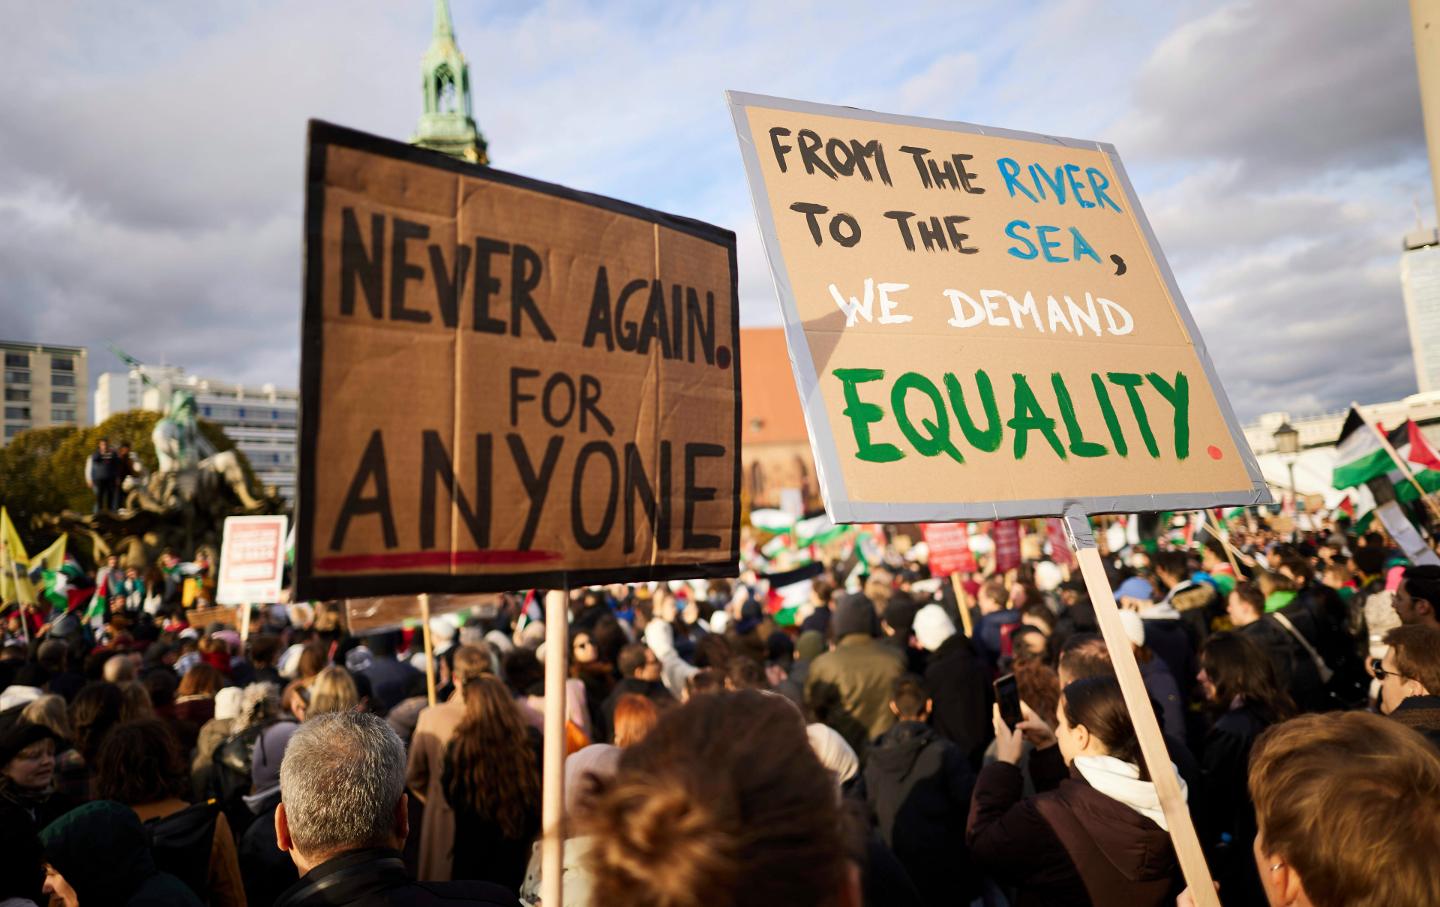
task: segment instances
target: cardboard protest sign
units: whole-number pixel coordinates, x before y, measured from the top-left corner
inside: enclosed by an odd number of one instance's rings
[[[967,525],[960,523],[937,523],[923,525],[924,540],[929,550],[928,564],[931,576],[942,577],[959,572],[972,573],[978,571],[978,566],[970,549]]]
[[[287,521],[285,515],[228,517],[224,524],[215,602],[224,605],[277,602],[281,600]]]
[[[793,364],[827,509],[836,521],[947,521],[1060,515],[1068,503],[1080,503],[1090,514],[1266,502],[1268,491],[1114,147],[1105,144],[733,93],[729,96],[763,239],[777,285]]]
[[[739,535],[739,341],[734,234],[712,226],[462,162],[428,151],[312,121],[307,186],[296,594],[299,599],[501,590],[535,586],[729,575],[737,568]]]
[[[353,635],[364,635],[403,627],[407,622],[420,620],[421,609],[417,596],[381,596],[369,598],[352,598],[344,600],[347,630]],[[476,609],[493,616],[498,606],[499,596],[492,594],[450,595],[430,595],[429,608],[430,617],[434,617]]]
[[[990,534],[994,544],[994,549],[992,565],[995,572],[1002,574],[1019,567],[1022,563],[1021,550],[1021,534],[1019,522],[1015,520],[999,520],[991,526]]]

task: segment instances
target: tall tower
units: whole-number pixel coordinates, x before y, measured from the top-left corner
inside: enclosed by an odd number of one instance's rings
[[[1404,235],[1401,268],[1402,288],[1418,388],[1421,393],[1440,391],[1440,231],[1417,222],[1416,229]],[[1440,15],[1435,4],[1426,0],[1411,0],[1412,28],[1419,82],[1421,103],[1432,177],[1432,190],[1440,213]]]
[[[433,39],[422,59],[422,88],[424,107],[412,144],[439,151],[473,163],[488,164],[487,144],[477,127],[472,115],[470,84],[467,64],[456,44],[447,0],[435,0],[435,21]]]

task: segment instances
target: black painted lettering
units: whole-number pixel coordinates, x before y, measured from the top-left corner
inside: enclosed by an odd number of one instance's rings
[[[585,550],[596,550],[604,546],[615,523],[619,490],[620,470],[614,449],[607,441],[595,440],[586,443],[578,454],[572,478],[571,499],[571,515],[572,533],[578,545]],[[592,533],[585,526],[584,502],[587,491],[593,492],[595,486],[586,484],[586,467],[592,457],[598,453],[609,465],[609,481],[606,493],[606,504],[597,530]]]
[[[818,170],[833,180],[837,179],[836,174],[823,159],[819,153],[822,143],[820,136],[812,130],[804,129],[797,134],[797,139],[802,161],[808,174],[812,174]]]
[[[617,341],[621,350],[632,352],[636,350],[638,342],[638,325],[634,320],[626,321],[624,316],[625,308],[630,297],[647,289],[650,281],[642,278],[638,278],[627,283],[620,293],[615,308],[614,317],[617,327]]]
[[[330,550],[337,551],[342,549],[351,518],[376,513],[380,518],[383,543],[388,550],[397,547],[398,541],[390,498],[382,432],[377,429],[372,434],[362,454],[357,468],[338,515],[330,543]],[[375,489],[373,496],[365,496],[365,489],[373,481]]]
[[[850,214],[841,212],[832,217],[829,227],[829,231],[833,239],[843,247],[849,248],[857,244],[861,237],[861,229],[857,219]],[[840,228],[844,226],[844,231]]]
[[[574,414],[577,402],[577,394],[574,381],[566,374],[558,372],[551,375],[544,387],[542,403],[542,416],[552,427],[559,428],[568,423]],[[564,408],[558,416],[554,414],[553,403],[558,388],[564,388]]]
[[[689,550],[721,548],[721,539],[719,535],[695,532],[695,512],[697,504],[716,500],[717,488],[696,485],[696,461],[700,458],[720,458],[725,456],[726,450],[722,445],[703,443],[685,443],[684,448],[683,524],[682,539],[683,548]]]
[[[540,373],[539,370],[520,367],[511,367],[510,372],[510,425],[515,428],[518,424],[518,409],[521,402],[535,401],[535,394],[526,393],[520,389],[520,380],[538,377]]]
[[[779,142],[780,137],[790,135],[792,130],[782,127],[772,127],[768,132],[779,169],[782,174],[787,172],[787,166],[785,162],[785,155],[792,150],[793,146]]]
[[[580,428],[582,433],[588,432],[588,425],[587,418],[594,418],[609,437],[614,435],[614,426],[610,419],[601,412],[598,405],[602,390],[600,382],[594,375],[582,374],[580,381]]]
[[[453,273],[446,268],[443,251],[439,245],[431,244],[429,249],[432,277],[436,289],[437,303],[444,325],[448,328],[457,327],[459,314],[458,305],[463,292],[472,249],[467,245],[456,246],[456,257]]]
[[[426,430],[422,437],[420,528],[420,548],[426,551],[436,546],[436,478],[443,482],[455,512],[465,524],[475,548],[483,550],[490,547],[492,438],[488,433],[476,435],[476,507],[472,509],[463,489],[456,481],[451,458],[438,431]]]
[[[528,316],[541,339],[548,342],[554,342],[556,337],[536,305],[532,292],[540,284],[543,274],[542,259],[531,247],[518,243],[513,247],[511,282],[511,334],[516,337],[521,336],[521,315],[522,311]]]
[[[613,352],[615,347],[614,334],[611,317],[610,298],[607,269],[602,264],[597,271],[594,291],[583,342],[584,347],[593,347],[596,339],[603,336],[606,350]]]
[[[504,242],[477,236],[475,240],[475,275],[473,299],[474,331],[502,335],[506,330],[505,322],[491,315],[491,298],[499,292],[500,280],[492,275],[492,255],[509,255],[510,245]]]
[[[914,216],[914,212],[895,210],[883,212],[883,216],[896,222],[906,249],[915,252],[916,244],[908,223],[909,219]]]
[[[424,281],[424,269],[408,260],[408,242],[412,240],[425,240],[429,238],[429,226],[395,217],[393,221],[391,252],[390,285],[390,320],[427,324],[433,319],[429,311],[405,308],[406,285],[410,280]]]
[[[383,272],[382,250],[384,246],[385,222],[383,215],[377,214],[371,216],[370,250],[366,251],[358,220],[352,207],[345,207],[342,213],[341,274],[341,296],[340,311],[342,315],[354,315],[356,296],[355,290],[357,282],[365,297],[366,305],[372,317],[378,319],[383,318],[382,280]]]
[[[688,347],[688,360],[692,364],[695,360],[697,334],[706,363],[712,365],[715,361],[715,309],[713,292],[705,291],[705,310],[701,311],[697,289],[686,287],[686,308]]]
[[[632,442],[625,443],[624,498],[624,553],[629,554],[635,552],[636,506],[637,495],[655,539],[655,549],[668,550],[670,545],[671,501],[671,441],[661,441],[659,459],[660,485],[658,498],[654,487],[645,473],[643,460],[636,444]]]
[[[562,436],[553,436],[548,440],[540,468],[536,470],[530,458],[522,436],[516,433],[510,433],[506,437],[519,477],[529,499],[530,504],[519,542],[519,550],[531,550],[545,500],[564,440]]]
[[[823,241],[817,215],[828,212],[828,206],[804,202],[795,202],[790,205],[791,210],[804,214],[813,240],[818,247]]]

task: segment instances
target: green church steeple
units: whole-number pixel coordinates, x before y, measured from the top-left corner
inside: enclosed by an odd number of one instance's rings
[[[436,0],[434,34],[431,44],[422,58],[422,86],[424,109],[416,134],[410,139],[413,144],[439,151],[473,163],[488,164],[487,144],[473,120],[468,66],[456,43],[447,0]]]

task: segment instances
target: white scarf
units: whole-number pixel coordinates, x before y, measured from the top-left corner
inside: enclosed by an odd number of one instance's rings
[[[1140,780],[1138,767],[1108,755],[1104,756],[1076,756],[1072,763],[1074,767],[1091,786],[1101,793],[1129,807],[1167,831],[1168,827],[1154,784],[1149,781]],[[1176,772],[1182,799],[1189,798],[1185,782]]]

